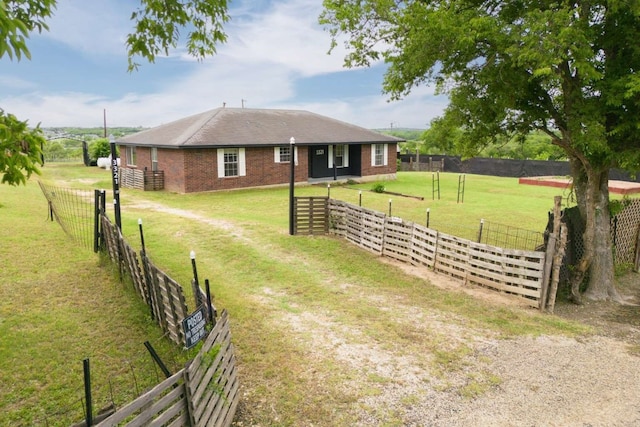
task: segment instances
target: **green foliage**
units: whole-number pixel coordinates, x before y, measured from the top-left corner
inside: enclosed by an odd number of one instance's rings
[[[140,0],[143,7],[132,13],[131,19],[135,22],[135,32],[128,35],[127,42],[130,71],[137,69],[139,65],[132,59],[136,56],[140,56],[153,63],[158,55],[168,55],[170,48],[176,48],[180,34],[180,29],[189,29],[186,45],[188,53],[199,60],[216,53],[216,44],[225,42],[227,37],[223,30],[223,25],[229,20],[227,0],[221,0],[210,1],[204,0]]]
[[[625,209],[631,202],[631,200],[627,194],[621,199],[613,199],[609,200],[609,208],[610,216],[613,217],[617,215]]]
[[[601,169],[617,165],[635,172],[640,169],[640,78],[635,71],[640,67],[640,51],[636,47],[640,32],[640,7],[637,2],[618,2],[562,3],[546,0],[534,3],[449,1],[410,1],[397,4],[382,0],[347,1],[341,0],[325,0],[320,22],[329,27],[335,48],[339,36],[346,39],[345,66],[366,66],[383,58],[389,65],[382,88],[393,99],[400,99],[419,84],[435,84],[439,93],[449,93],[450,104],[439,124],[442,128],[433,140],[426,142],[445,152],[468,156],[480,152],[491,144],[507,144],[515,134],[525,138],[533,131],[542,132],[569,157],[577,159],[586,167]],[[556,157],[556,153],[538,150],[540,156]]]
[[[1,182],[13,185],[25,184],[27,179],[34,173],[39,174],[39,168],[42,164],[42,147],[45,141],[42,131],[38,125],[35,129],[29,129],[26,121],[20,121],[14,115],[5,113],[4,110],[0,109],[0,174],[2,174],[2,178]]]
[[[382,183],[376,183],[371,187],[371,191],[375,192],[376,193],[384,193],[385,191],[385,185]]]
[[[140,56],[153,63],[157,55],[168,55],[170,48],[175,48],[179,40],[181,29],[189,29],[186,42],[188,53],[198,59],[215,54],[216,44],[226,42],[226,36],[221,27],[229,20],[227,0],[140,0],[141,7],[132,13],[131,20],[135,22],[135,30],[127,37],[129,71],[137,69],[138,65],[132,58]],[[26,41],[33,31],[41,32],[49,29],[45,20],[51,16],[57,4],[57,0],[9,0],[0,2],[0,59],[7,55],[11,59],[31,58]],[[19,129],[23,124],[26,130],[26,122],[21,122],[14,116],[0,111],[0,172],[3,176],[2,183],[16,184],[23,183],[32,173],[37,172],[38,157],[41,153],[40,147],[35,148],[42,134],[38,127],[30,133]]]
[[[93,141],[89,146],[89,154],[91,159],[96,160],[101,157],[107,157],[111,154],[111,150],[109,140],[104,138],[100,138]]]
[[[640,58],[640,2],[594,0],[590,2],[561,2],[546,0],[531,2],[448,0],[412,0],[397,3],[386,0],[324,0],[320,23],[328,26],[335,48],[338,39],[346,41],[345,66],[366,66],[383,59],[388,65],[382,88],[394,100],[401,99],[421,84],[434,84],[438,94],[446,92],[451,102],[437,124],[442,132],[426,144],[436,144],[447,152],[454,150],[463,157],[473,156],[494,145],[507,146],[515,136],[522,142],[533,131],[544,133],[552,144],[562,149],[571,164],[572,178],[585,224],[585,258],[587,267],[606,240],[594,237],[602,230],[596,226],[598,197],[606,203],[606,192],[601,191],[599,181],[607,177],[609,169],[616,166],[635,172],[640,171]],[[592,295],[616,295],[615,289],[599,290],[603,283],[612,284],[613,272],[609,267],[595,270],[588,281]]]
[[[45,20],[51,16],[56,4],[56,0],[32,0],[28,1],[18,0],[9,0],[0,3],[0,59],[6,54],[11,60],[15,57],[18,61],[24,56],[29,60],[31,56],[29,50],[26,44],[26,40],[33,31],[42,32],[42,30],[48,30]]]

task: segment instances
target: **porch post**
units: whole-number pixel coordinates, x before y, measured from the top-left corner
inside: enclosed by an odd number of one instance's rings
[[[289,234],[294,236],[294,194],[295,172],[295,138],[291,136],[290,141],[290,178],[289,201]]]

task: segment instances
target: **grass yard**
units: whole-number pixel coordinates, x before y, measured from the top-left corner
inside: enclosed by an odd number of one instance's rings
[[[175,371],[181,367],[187,356],[160,336],[160,331],[149,318],[145,306],[140,304],[131,288],[115,280],[109,268],[101,266],[99,257],[69,239],[58,224],[47,219],[47,204],[36,182],[32,179],[27,186],[15,187],[0,184],[0,347],[0,426],[70,425],[83,419],[83,359],[90,358],[94,406],[101,409],[114,401],[118,404],[128,401],[150,385],[157,383],[162,374],[154,365],[143,344],[148,339],[168,365]]]
[[[402,425],[402,414],[362,405],[363,400],[383,394],[395,380],[393,375],[357,369],[334,354],[344,343],[388,355],[412,355],[418,365],[432,376],[431,386],[474,396],[499,384],[500,379],[472,365],[473,340],[547,334],[578,335],[590,331],[583,326],[534,311],[496,305],[432,286],[426,278],[409,274],[342,240],[326,237],[288,237],[288,188],[278,188],[184,195],[123,189],[121,199],[124,234],[133,247],[139,247],[138,218],[143,219],[146,249],[152,261],[179,282],[190,295],[191,265],[188,252],[195,250],[200,281],[210,279],[217,307],[229,309],[238,360],[242,399],[238,414],[238,425],[329,426],[354,424],[364,411],[372,411],[385,425]],[[33,178],[26,187],[0,186],[0,265],[0,369],[5,386],[0,389],[0,425],[66,425],[81,419],[82,359],[91,357],[97,407],[104,406],[112,399],[120,406],[137,389],[143,389],[160,377],[141,344],[148,339],[175,372],[190,356],[162,338],[129,284],[120,284],[97,256],[68,239],[57,224],[47,220],[47,204]],[[517,180],[467,175],[464,204],[456,204],[458,175],[441,174],[441,200],[431,201],[431,173],[398,173],[398,180],[385,183],[387,190],[425,197],[424,201],[391,195],[394,215],[423,223],[427,207],[434,222],[476,225],[480,218],[542,232],[557,189],[517,185]],[[111,189],[108,171],[76,165],[51,165],[44,167],[42,179],[61,187]],[[373,184],[360,184],[364,207],[387,212],[390,195],[368,192]],[[358,204],[359,191],[343,186],[331,187],[331,197]],[[325,186],[296,187],[296,195],[326,195]],[[405,404],[409,406],[421,397],[407,396]],[[460,375],[467,379],[461,382],[451,379]]]

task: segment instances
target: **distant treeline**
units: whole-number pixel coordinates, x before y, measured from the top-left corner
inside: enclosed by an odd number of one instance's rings
[[[90,157],[95,161],[97,157],[109,154],[104,154],[106,145],[108,151],[108,136],[120,137],[139,132],[146,129],[141,127],[115,127],[107,129],[107,138],[104,137],[105,129],[100,127],[91,128],[69,127],[49,127],[43,129],[47,142],[43,148],[44,154],[44,158],[46,162],[72,161],[83,161],[83,154],[82,143],[86,142],[88,146]]]

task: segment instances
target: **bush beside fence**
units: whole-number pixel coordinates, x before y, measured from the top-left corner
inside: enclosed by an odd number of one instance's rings
[[[336,200],[329,199],[329,208],[332,233],[340,236],[357,245],[374,253],[407,263],[431,268],[437,272],[449,275],[467,284],[474,284],[522,297],[532,307],[540,307],[541,296],[544,279],[545,252],[540,252],[500,248],[449,235],[396,217],[389,217],[385,214]]]

